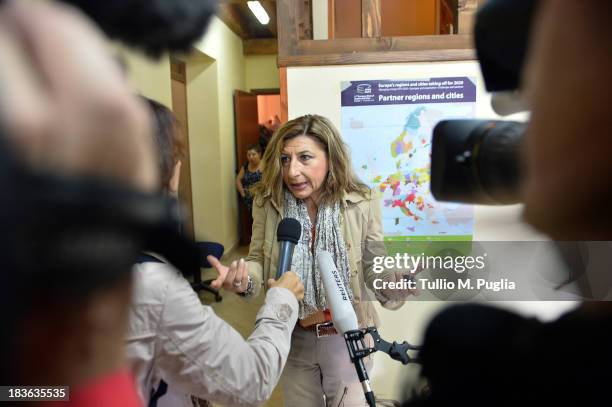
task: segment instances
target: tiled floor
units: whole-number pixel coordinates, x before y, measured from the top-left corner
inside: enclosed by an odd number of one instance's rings
[[[263,293],[251,301],[247,302],[233,293],[221,291],[223,298],[221,302],[215,303],[213,294],[201,292],[199,296],[203,303],[212,306],[216,313],[231,325],[246,339],[253,331],[256,314],[264,302],[264,297]],[[224,255],[221,260],[223,264],[228,265],[231,261],[240,259],[248,254],[248,246],[243,246],[235,249],[231,252]],[[267,407],[283,407],[282,391],[278,385],[269,401],[263,405]],[[208,279],[216,277],[216,272],[213,270],[205,270],[203,273],[203,279]]]

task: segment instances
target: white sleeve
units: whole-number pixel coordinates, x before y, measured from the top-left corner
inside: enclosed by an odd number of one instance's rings
[[[265,303],[257,315],[255,330],[246,342],[239,333],[215,314],[211,307],[203,306],[185,279],[178,275],[169,287],[160,324],[155,359],[161,376],[168,384],[188,393],[210,401],[230,406],[252,406],[260,404],[269,398],[279,379],[289,352],[291,334],[297,319],[298,304],[294,296],[288,289],[274,288],[268,291]]]

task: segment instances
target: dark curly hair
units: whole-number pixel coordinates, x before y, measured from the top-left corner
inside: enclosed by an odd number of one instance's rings
[[[154,133],[154,139],[159,155],[158,159],[160,176],[160,190],[167,191],[172,177],[174,168],[177,161],[184,158],[186,151],[186,147],[183,140],[183,136],[175,116],[170,109],[158,102],[143,96],[140,96],[150,110],[153,119]]]

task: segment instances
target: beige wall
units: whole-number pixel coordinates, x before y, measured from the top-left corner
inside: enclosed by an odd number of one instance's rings
[[[234,181],[235,175],[235,147],[233,97],[234,90],[238,89],[245,90],[245,66],[241,39],[232,32],[215,16],[206,35],[196,46],[199,55],[186,59],[188,74],[188,107],[192,161],[192,181],[195,225],[195,232],[198,239],[219,241],[229,251],[238,241],[238,208]]]
[[[195,236],[197,240],[210,240],[222,243],[228,251],[238,242],[237,201],[234,185],[235,169],[235,153],[233,103],[233,93],[235,89],[245,89],[245,62],[242,53],[242,41],[215,16],[203,39],[196,45],[196,49],[190,56],[178,57],[186,62],[187,82],[188,125],[189,129]],[[168,106],[172,107],[170,64],[167,56],[156,62],[152,62],[137,54],[121,49],[121,53],[129,66],[129,82],[140,92]]]
[[[235,144],[233,98],[234,89],[279,88],[279,76],[275,56],[243,56],[242,40],[236,35],[219,19],[215,17],[203,39],[196,44],[196,49],[190,56],[178,57],[186,62],[187,74],[187,99],[188,109],[195,236],[199,240],[211,240],[221,242],[228,251],[238,243],[238,211],[235,187]],[[136,53],[117,47],[128,65],[128,78],[131,85],[139,92],[168,106],[172,106],[169,56],[164,56],[159,62],[153,62]]]
[[[219,19],[215,17],[206,35],[196,46],[199,55],[187,59],[189,120],[192,161],[192,179],[195,232],[200,240],[214,240],[222,243],[228,251],[238,243],[238,210],[235,186],[235,136],[233,94],[235,90],[249,90],[255,88],[279,88],[279,79],[276,56],[243,56],[242,40],[236,35]]]
[[[217,76],[218,62],[198,52],[186,59],[188,121],[190,140],[190,147],[192,192],[192,197],[194,216],[194,228],[196,239],[202,241],[206,240],[220,242],[225,245],[224,236],[219,232],[224,230],[224,224],[223,219],[220,215],[221,209],[221,200],[214,197],[221,197],[223,193],[223,186],[220,180],[220,176],[222,165],[219,127],[219,111]]]
[[[138,53],[119,47],[118,52],[123,58],[127,65],[128,72],[127,73],[129,83],[140,93],[169,107],[173,106],[172,105],[170,73],[170,65],[168,55],[164,56],[158,61],[152,61]]]
[[[253,55],[245,57],[246,77],[246,87],[248,90],[255,89],[259,89],[280,88],[280,81],[276,55]]]

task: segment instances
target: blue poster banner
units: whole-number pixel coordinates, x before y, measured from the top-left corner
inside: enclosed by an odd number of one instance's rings
[[[357,174],[381,199],[384,232],[386,240],[471,240],[473,232],[473,211],[472,206],[437,202],[430,193],[431,139],[434,126],[441,120],[474,118],[476,110],[476,79],[469,77],[442,77],[400,80],[371,80],[343,82],[341,92],[342,135],[351,149],[353,165]]]
[[[415,80],[390,80],[368,81],[355,81],[342,91],[342,106],[357,106],[403,104],[446,103],[476,102],[476,86],[472,79],[465,77],[446,77]]]

